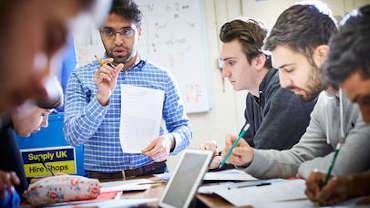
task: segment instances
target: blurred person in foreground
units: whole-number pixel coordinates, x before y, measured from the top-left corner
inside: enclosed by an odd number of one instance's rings
[[[59,64],[63,54],[63,48],[67,37],[70,31],[81,26],[82,21],[94,19],[97,23],[102,20],[111,1],[79,0],[69,1],[30,0],[16,0],[12,1],[0,1],[0,46],[0,61],[1,65],[0,72],[0,130],[5,133],[1,138],[2,142],[14,142],[14,135],[7,133],[10,127],[10,121],[9,116],[21,105],[25,108],[32,108],[31,106],[37,105],[43,108],[51,104],[55,103],[59,96],[57,92],[58,84],[53,81],[52,75],[58,74]],[[0,169],[0,207],[7,207],[18,206],[15,199],[17,195],[14,191],[13,185],[18,184],[20,181],[18,177],[14,172]],[[15,144],[13,151],[15,152],[20,151]]]

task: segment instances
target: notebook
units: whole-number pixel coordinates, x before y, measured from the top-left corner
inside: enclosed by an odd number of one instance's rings
[[[208,166],[212,158],[212,151],[196,150],[185,150],[178,165],[177,166],[170,180],[167,185],[159,203],[160,206],[166,208],[175,208],[188,207],[196,192],[201,182],[204,175],[208,171]]]

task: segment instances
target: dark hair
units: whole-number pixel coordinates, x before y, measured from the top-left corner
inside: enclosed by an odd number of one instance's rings
[[[327,85],[332,86],[338,86],[343,82],[351,75],[356,72],[360,72],[363,79],[370,79],[370,4],[352,12],[345,17],[341,23],[341,26],[338,33],[331,39],[329,45],[330,49],[327,58],[320,71],[322,81]]]
[[[320,45],[328,45],[330,37],[338,31],[335,23],[335,19],[331,16],[330,11],[323,3],[316,1],[315,4],[311,3],[306,3],[294,5],[284,11],[279,17],[265,41],[264,50],[273,51],[277,46],[282,45],[287,46],[293,50],[304,55],[312,65],[315,65],[312,58],[312,55],[315,48]]]
[[[138,28],[141,26],[142,17],[142,13],[139,9],[137,4],[134,1],[130,0],[114,0],[112,4],[112,5],[111,9],[109,13],[111,14],[113,13],[118,15],[128,20],[133,22]]]
[[[221,41],[224,43],[232,41],[236,38],[241,43],[243,52],[244,52],[250,65],[252,59],[263,53],[262,51],[263,41],[266,36],[267,31],[262,24],[257,21],[252,19],[245,20],[236,19],[238,20],[233,20],[224,24],[221,28],[219,36]],[[265,54],[267,59],[264,66],[269,69],[272,68],[271,60],[269,56]]]

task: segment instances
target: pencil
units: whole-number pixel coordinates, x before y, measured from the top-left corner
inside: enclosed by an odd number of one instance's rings
[[[102,65],[103,65],[103,62],[95,55],[94,55],[97,61]]]
[[[325,178],[322,186],[323,188],[327,183],[331,174],[335,162],[341,146],[341,143],[338,143],[335,150],[332,162],[331,163]]]
[[[102,61],[103,60],[101,60],[95,55],[94,55],[96,59],[100,64],[101,66],[104,65]],[[112,64],[108,62],[107,65],[113,69],[115,68]]]
[[[55,176],[53,172],[52,171],[45,162],[45,161],[41,156],[40,159],[42,164],[49,173],[53,176]]]
[[[250,125],[248,124],[246,124],[246,125],[243,129],[238,138],[232,146],[231,148],[223,160],[220,164],[220,167],[222,167],[225,163],[228,158],[232,152],[234,148],[235,148],[240,139],[244,136],[245,133],[248,129]]]

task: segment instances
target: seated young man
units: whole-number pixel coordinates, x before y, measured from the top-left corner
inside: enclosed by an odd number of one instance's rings
[[[327,60],[321,70],[322,79],[329,85],[334,86],[339,86],[345,93],[349,99],[358,104],[364,121],[370,124],[370,60],[368,56],[370,52],[370,4],[357,10],[355,10],[346,16],[341,24],[339,33],[332,38],[329,44],[330,49]],[[364,172],[345,175],[330,179],[325,187],[322,187],[326,174],[321,172],[313,172],[306,182],[307,187],[306,194],[311,201],[317,202],[321,205],[333,205],[350,198],[368,195],[370,194],[370,169]],[[368,205],[370,202],[370,196],[365,199]]]
[[[328,44],[331,36],[337,32],[336,24],[330,14],[330,10],[312,3],[300,4],[289,7],[280,15],[265,42],[265,49],[271,51],[273,66],[279,69],[280,81],[281,86],[290,89],[305,100],[310,100],[320,94],[311,116],[311,121],[300,141],[290,149],[281,151],[275,150],[263,150],[252,148],[245,141],[240,140],[227,162],[239,167],[253,176],[261,178],[281,178],[294,177],[297,173],[307,179],[313,170],[327,170],[332,160],[335,149],[338,143],[343,143],[341,150],[333,170],[335,175],[343,175],[367,170],[370,166],[369,156],[370,142],[370,125],[365,123],[362,119],[358,106],[350,101],[341,90],[332,95],[323,90],[323,85],[319,78],[319,71],[326,58],[329,48]],[[226,140],[225,148],[222,153],[224,157],[236,140],[236,137],[229,136]]]
[[[246,20],[237,19],[226,23],[222,26],[220,33],[220,38],[223,44],[222,47],[221,58],[224,64],[222,71],[223,77],[227,77],[235,90],[248,90],[246,101],[245,116],[245,123],[243,129],[248,123],[250,127],[246,132],[243,137],[250,146],[259,149],[273,149],[282,150],[290,148],[299,141],[310,121],[310,114],[317,100],[306,102],[289,90],[281,87],[279,81],[279,74],[277,69],[271,67],[271,57],[262,52],[261,48],[267,32],[260,23],[252,19]],[[206,142],[200,147],[203,149],[208,149],[216,152],[216,145],[212,142]],[[210,168],[217,168],[221,161],[221,156],[215,156],[211,163]]]

